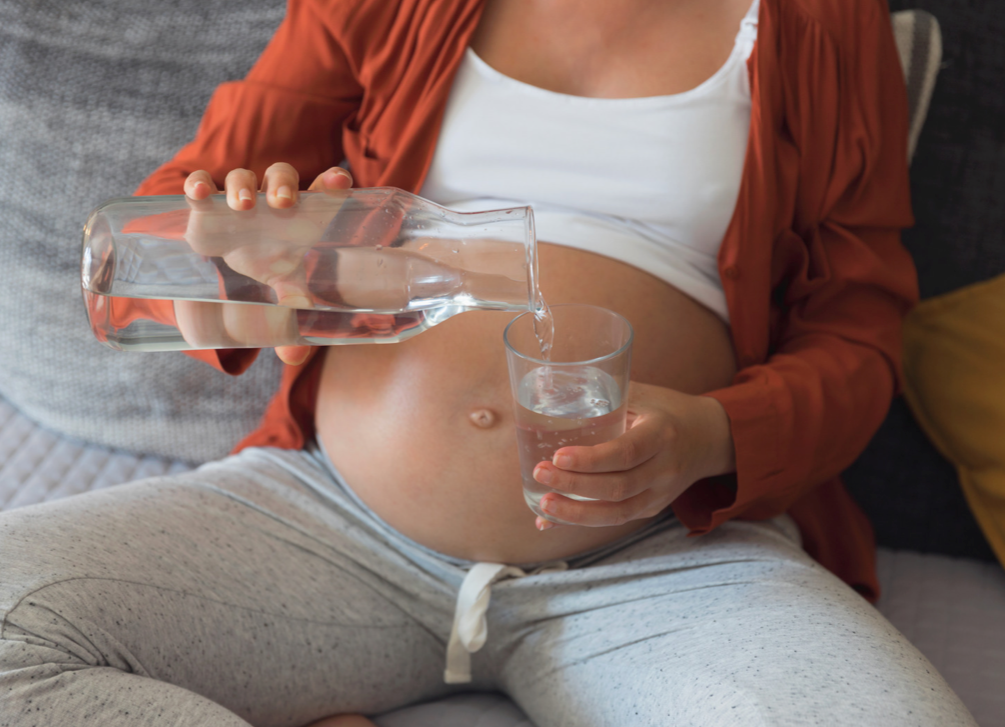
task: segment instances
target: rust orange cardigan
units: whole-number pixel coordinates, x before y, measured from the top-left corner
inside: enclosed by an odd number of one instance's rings
[[[789,511],[800,527],[808,553],[870,599],[878,594],[871,527],[837,477],[858,456],[881,423],[899,383],[901,320],[917,298],[916,274],[899,232],[912,223],[907,172],[907,99],[884,0],[761,0],[757,43],[748,64],[752,95],[751,125],[739,200],[718,257],[740,370],[731,386],[708,394],[721,402],[730,418],[737,456],[735,482],[698,481],[672,505],[677,517],[695,534],[705,533],[731,518],[767,518]],[[418,192],[429,167],[452,79],[480,15],[483,0],[290,0],[287,17],[246,79],[221,85],[213,96],[194,140],[142,184],[139,194],[178,194],[189,172],[207,168],[220,185],[230,168],[246,167],[261,175],[273,161],[292,162],[306,184],[327,168],[347,158],[358,186],[395,186]],[[259,427],[240,444],[300,448],[311,435],[320,357],[317,350],[304,365],[286,368],[280,389]],[[197,352],[196,356],[231,374],[247,369],[257,351]]]

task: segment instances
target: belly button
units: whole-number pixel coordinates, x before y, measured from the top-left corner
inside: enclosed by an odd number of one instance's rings
[[[477,409],[469,414],[469,419],[474,426],[485,429],[491,428],[496,422],[498,417],[491,409]]]

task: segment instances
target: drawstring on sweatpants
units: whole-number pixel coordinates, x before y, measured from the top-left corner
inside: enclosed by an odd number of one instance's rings
[[[471,679],[471,654],[482,648],[487,640],[487,624],[486,613],[490,602],[492,584],[504,579],[564,571],[569,567],[563,560],[526,572],[518,567],[495,563],[476,563],[467,573],[459,590],[451,633],[447,648],[444,681],[449,684],[469,683]]]

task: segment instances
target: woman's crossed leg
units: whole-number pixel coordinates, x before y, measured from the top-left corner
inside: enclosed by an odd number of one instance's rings
[[[51,725],[231,727],[298,727],[339,712],[377,712],[446,693],[441,677],[444,644],[451,623],[438,623],[434,610],[450,613],[452,593],[429,588],[422,599],[411,597],[410,586],[431,584],[404,561],[378,561],[360,531],[278,467],[242,456],[179,477],[154,479],[0,514],[0,725]]]

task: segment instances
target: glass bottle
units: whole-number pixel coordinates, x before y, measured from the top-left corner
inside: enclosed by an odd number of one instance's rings
[[[88,218],[83,234],[81,280],[88,319],[96,338],[115,349],[141,351],[400,342],[462,312],[472,310],[534,311],[538,301],[536,244],[532,210],[528,207],[459,214],[396,188],[361,188],[332,193],[302,193],[294,208],[270,209],[261,193],[253,210],[233,211],[222,194],[197,202],[182,195],[112,199],[98,207]]]

